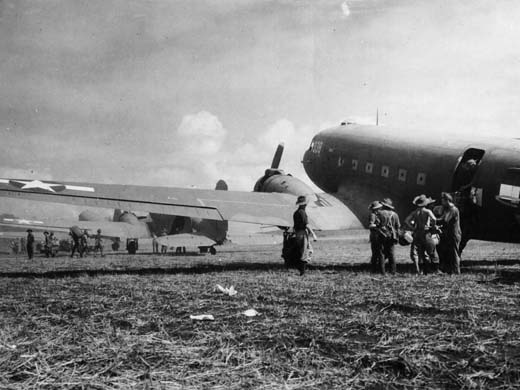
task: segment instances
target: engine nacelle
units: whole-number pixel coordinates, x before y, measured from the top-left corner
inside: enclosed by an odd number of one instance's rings
[[[107,218],[91,210],[83,210],[79,215],[79,221],[105,221],[108,219]]]
[[[306,195],[309,202],[317,200],[316,196],[311,187],[299,179],[289,174],[285,174],[283,170],[277,169],[267,169],[264,176],[257,181],[254,188],[254,192],[264,192],[287,193],[295,196]]]
[[[117,222],[122,222],[134,225],[137,225],[141,223],[136,215],[133,214],[129,212],[123,212],[119,217]]]

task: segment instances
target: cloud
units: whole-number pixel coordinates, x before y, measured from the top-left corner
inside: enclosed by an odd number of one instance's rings
[[[218,118],[214,115],[206,111],[200,111],[199,113],[191,115],[184,115],[176,133],[178,137],[177,141],[181,142],[185,150],[189,150],[190,155],[203,155],[214,154],[220,151],[223,142],[226,136],[227,132]]]
[[[343,15],[343,17],[347,17],[350,16],[351,12],[346,0],[341,4],[341,8]]]
[[[203,188],[212,188],[213,184],[219,179],[220,173],[218,169],[218,165],[222,158],[223,146],[228,133],[217,116],[207,111],[201,111],[197,113],[184,115],[178,127],[167,135],[161,148],[162,159],[157,155],[151,168],[145,167],[150,173],[147,177],[147,184],[153,184],[183,186],[193,186]]]
[[[166,153],[162,163],[151,169],[147,166],[146,184],[188,187],[193,186],[200,188],[213,188],[217,180],[224,179],[232,190],[251,191],[255,183],[264,173],[265,169],[269,168],[277,145],[282,141],[285,146],[280,168],[309,183],[301,163],[302,156],[315,132],[311,126],[298,126],[286,118],[279,119],[263,130],[258,131],[258,136],[254,141],[247,138],[245,140],[237,139],[236,133],[228,132],[217,116],[207,111],[201,111],[196,114],[188,114],[184,116],[176,131],[172,132],[166,142],[170,142],[170,151]]]

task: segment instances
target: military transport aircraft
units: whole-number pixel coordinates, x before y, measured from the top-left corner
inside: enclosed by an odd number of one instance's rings
[[[311,225],[318,230],[336,230],[348,228],[360,227],[359,223],[350,211],[339,200],[328,194],[317,194],[305,183],[278,168],[283,152],[283,145],[279,145],[270,167],[255,184],[254,192],[226,191],[227,185],[222,181],[218,182],[216,190],[206,190],[196,189],[79,183],[67,183],[51,181],[6,179],[0,179],[0,196],[94,207],[111,208],[118,210],[133,210],[114,216],[114,222],[105,222],[100,228],[112,237],[113,231],[123,231],[119,236],[136,238],[151,237],[151,232],[165,232],[167,236],[159,239],[168,239],[168,246],[188,246],[182,240],[193,239],[195,232],[198,240],[206,240],[195,246],[209,246],[208,239],[214,252],[213,244],[221,244],[228,238],[235,242],[253,239],[251,233],[239,234],[235,230],[230,238],[228,233],[228,222],[238,222],[283,227],[291,226],[296,196],[306,195],[309,201],[308,211]],[[144,218],[138,218],[136,214],[140,212],[148,213]]]
[[[397,211],[403,219],[414,208],[412,201],[418,194],[425,194],[438,199],[441,192],[462,194],[464,199],[463,227],[472,239],[503,242],[520,242],[520,141],[516,139],[482,138],[475,136],[460,137],[453,134],[443,136],[437,133],[422,134],[418,133],[405,133],[401,130],[386,127],[342,123],[340,126],[322,131],[315,136],[303,158],[304,167],[310,179],[321,189],[341,200],[367,226],[367,206],[371,201],[388,197],[392,198]]]

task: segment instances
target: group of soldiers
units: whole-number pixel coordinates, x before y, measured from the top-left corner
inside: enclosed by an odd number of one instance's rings
[[[27,238],[20,238],[20,246],[15,240],[11,244],[11,249],[16,256],[18,253],[27,254],[29,260],[34,257],[34,250],[35,238],[32,229],[27,229]],[[51,256],[54,257],[56,253],[59,242],[56,236],[51,232],[45,231],[44,234],[43,248],[43,252],[47,258]]]
[[[76,250],[81,258],[88,253],[88,242],[90,237],[87,230],[81,231],[78,227],[74,227],[70,229],[69,235],[71,236],[72,245],[72,249],[70,257],[73,258]],[[97,229],[97,231],[93,238],[94,238],[94,257],[96,257],[97,253],[100,253],[101,257],[104,257],[102,233],[101,229]]]
[[[399,217],[390,198],[372,202],[369,207],[369,218],[370,240],[372,253],[371,260],[372,271],[385,274],[385,260],[388,259],[390,272],[394,274],[396,270],[395,253],[395,245],[399,242],[404,245],[410,244],[410,258],[415,266],[415,270],[418,274],[437,273],[443,272],[451,274],[460,274],[460,246],[461,240],[460,213],[449,193],[441,193],[441,205],[430,208],[436,201],[423,194],[416,197],[413,202],[417,209],[408,215],[401,226]]]
[[[81,258],[88,253],[88,243],[90,237],[86,229],[82,231],[78,228],[74,227],[70,229],[69,234],[71,238],[71,244],[72,250],[70,256],[72,259],[77,251]],[[43,251],[46,257],[55,257],[59,247],[59,239],[55,236],[53,232],[44,231]],[[27,229],[27,236],[24,240],[25,244],[24,248],[29,259],[32,259],[34,255],[34,250],[35,238],[32,229]],[[102,233],[101,229],[97,229],[97,233],[93,236],[94,240],[94,256],[95,258],[98,252],[104,258]]]

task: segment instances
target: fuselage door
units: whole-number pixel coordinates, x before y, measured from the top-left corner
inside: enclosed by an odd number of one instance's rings
[[[471,186],[478,170],[480,164],[485,153],[483,149],[469,148],[459,157],[457,165],[454,171],[452,183],[452,192],[467,193],[471,190]]]

